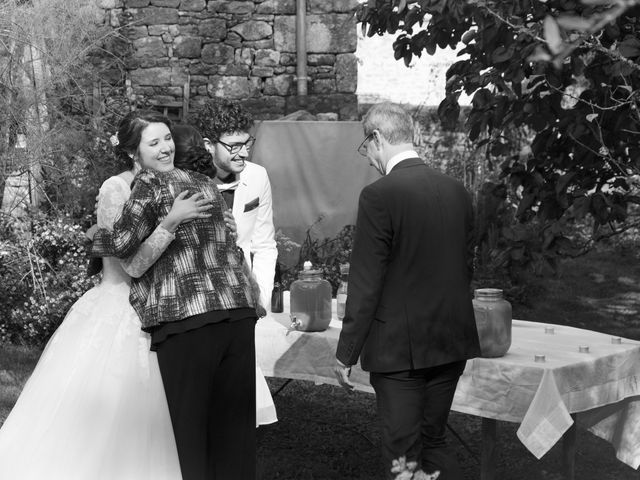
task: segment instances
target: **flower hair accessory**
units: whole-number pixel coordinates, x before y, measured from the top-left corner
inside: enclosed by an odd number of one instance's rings
[[[112,135],[109,139],[112,146],[115,147],[119,145],[119,140],[117,132],[116,134]]]

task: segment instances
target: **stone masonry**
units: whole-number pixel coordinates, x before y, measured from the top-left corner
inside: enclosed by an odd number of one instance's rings
[[[296,95],[296,0],[97,0],[112,27],[119,28],[134,48],[127,65],[133,94],[152,102],[165,103],[183,100],[183,86],[189,82],[190,109],[210,96],[219,95],[240,100],[260,119],[274,119],[301,109],[316,113],[335,112],[341,120],[357,119],[357,59],[355,55],[357,44],[356,22],[352,12],[358,0],[308,0],[306,21],[308,94],[305,100]]]

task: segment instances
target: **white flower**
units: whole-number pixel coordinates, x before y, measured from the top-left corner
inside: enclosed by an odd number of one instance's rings
[[[112,135],[109,140],[112,146],[115,147],[119,145],[119,140],[117,132],[116,134]]]

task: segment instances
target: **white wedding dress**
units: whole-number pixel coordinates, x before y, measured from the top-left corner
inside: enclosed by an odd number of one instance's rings
[[[180,480],[181,476],[172,427],[155,352],[150,352],[150,336],[141,330],[140,320],[128,301],[130,278],[123,266],[133,275],[140,275],[153,264],[174,237],[159,227],[145,242],[134,257],[122,262],[114,258],[103,258],[103,278],[99,285],[86,292],[71,308],[63,322],[50,339],[13,409],[0,429],[0,480]],[[98,226],[110,228],[130,194],[129,184],[121,177],[116,176],[108,179],[101,187],[98,203]],[[275,408],[264,376],[257,370],[257,418],[259,425],[276,421]]]

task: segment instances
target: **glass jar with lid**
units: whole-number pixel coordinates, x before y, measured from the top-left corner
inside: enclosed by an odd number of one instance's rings
[[[292,325],[296,330],[313,332],[326,330],[331,321],[332,291],[331,284],[322,277],[322,270],[313,270],[311,262],[305,261],[303,270],[299,272],[299,277],[290,285],[290,314],[292,321]]]
[[[512,308],[510,303],[503,298],[503,292],[501,289],[489,288],[476,289],[473,304],[476,324],[480,343],[481,353],[481,357],[488,358],[492,358],[504,356],[510,348],[512,339]]]

